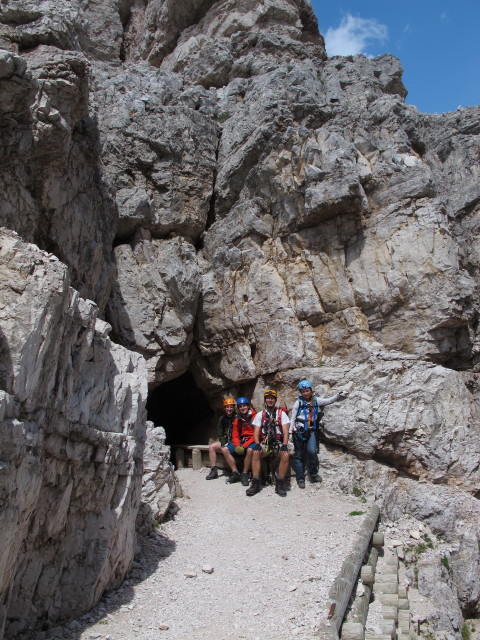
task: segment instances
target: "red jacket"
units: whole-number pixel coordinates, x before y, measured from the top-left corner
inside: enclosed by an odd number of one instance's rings
[[[250,409],[245,419],[241,416],[236,418],[233,423],[232,440],[234,447],[240,446],[247,448],[250,444],[254,443],[254,430],[252,423],[256,413],[253,409]]]

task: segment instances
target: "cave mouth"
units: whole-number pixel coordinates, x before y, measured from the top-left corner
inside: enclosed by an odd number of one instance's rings
[[[166,444],[170,446],[182,444],[186,445],[201,444],[208,444],[209,437],[212,433],[212,428],[214,413],[206,397],[197,385],[193,376],[189,371],[172,380],[164,383],[149,393],[147,400],[147,419],[164,428],[166,433]]]

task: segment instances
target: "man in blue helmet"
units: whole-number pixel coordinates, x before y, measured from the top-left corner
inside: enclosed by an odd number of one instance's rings
[[[290,426],[294,447],[294,464],[297,484],[300,489],[305,488],[305,472],[303,460],[306,451],[307,454],[309,479],[313,483],[322,481],[317,471],[319,467],[318,452],[319,423],[321,416],[321,407],[346,398],[348,395],[348,391],[341,391],[328,398],[321,398],[313,394],[312,385],[309,380],[304,379],[297,385],[301,394],[293,406],[291,415]]]
[[[237,416],[233,423],[232,436],[232,440],[223,447],[222,451],[224,458],[232,472],[226,483],[235,483],[240,481],[244,487],[249,485],[249,476],[252,460],[253,448],[255,443],[252,422],[256,414],[247,397],[241,397],[237,399]],[[245,457],[242,475],[238,472],[234,453]]]

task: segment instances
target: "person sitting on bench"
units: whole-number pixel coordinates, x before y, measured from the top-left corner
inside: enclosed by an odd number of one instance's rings
[[[245,397],[241,397],[237,399],[237,416],[234,420],[232,434],[232,442],[223,447],[222,452],[226,461],[232,472],[231,476],[226,482],[233,483],[240,481],[245,486],[249,486],[249,473],[251,466],[254,443],[254,429],[252,423],[256,413],[251,406],[249,400]],[[245,456],[242,475],[238,471],[234,454],[241,456]]]
[[[233,425],[236,416],[235,411],[236,401],[231,397],[227,397],[224,401],[224,413],[219,419],[217,428],[218,434],[218,440],[209,446],[209,459],[211,464],[211,468],[209,473],[206,477],[207,480],[215,479],[218,478],[217,458],[217,454],[221,452],[223,447],[231,442],[232,437]]]
[[[290,420],[284,410],[276,407],[277,393],[274,389],[266,389],[264,393],[264,410],[257,413],[253,421],[255,442],[252,465],[253,478],[250,486],[246,491],[246,496],[252,496],[259,492],[261,488],[260,478],[261,468],[261,458],[271,454],[278,454],[279,460],[278,475],[276,481],[275,492],[282,497],[286,497],[285,479],[289,465],[289,450],[288,445]]]

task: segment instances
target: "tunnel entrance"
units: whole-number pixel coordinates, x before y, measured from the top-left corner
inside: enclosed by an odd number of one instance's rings
[[[164,383],[149,394],[146,407],[148,419],[166,430],[166,445],[185,444],[208,444],[208,440],[212,433],[213,412],[206,397],[196,384],[193,375],[187,372],[176,379]]]

